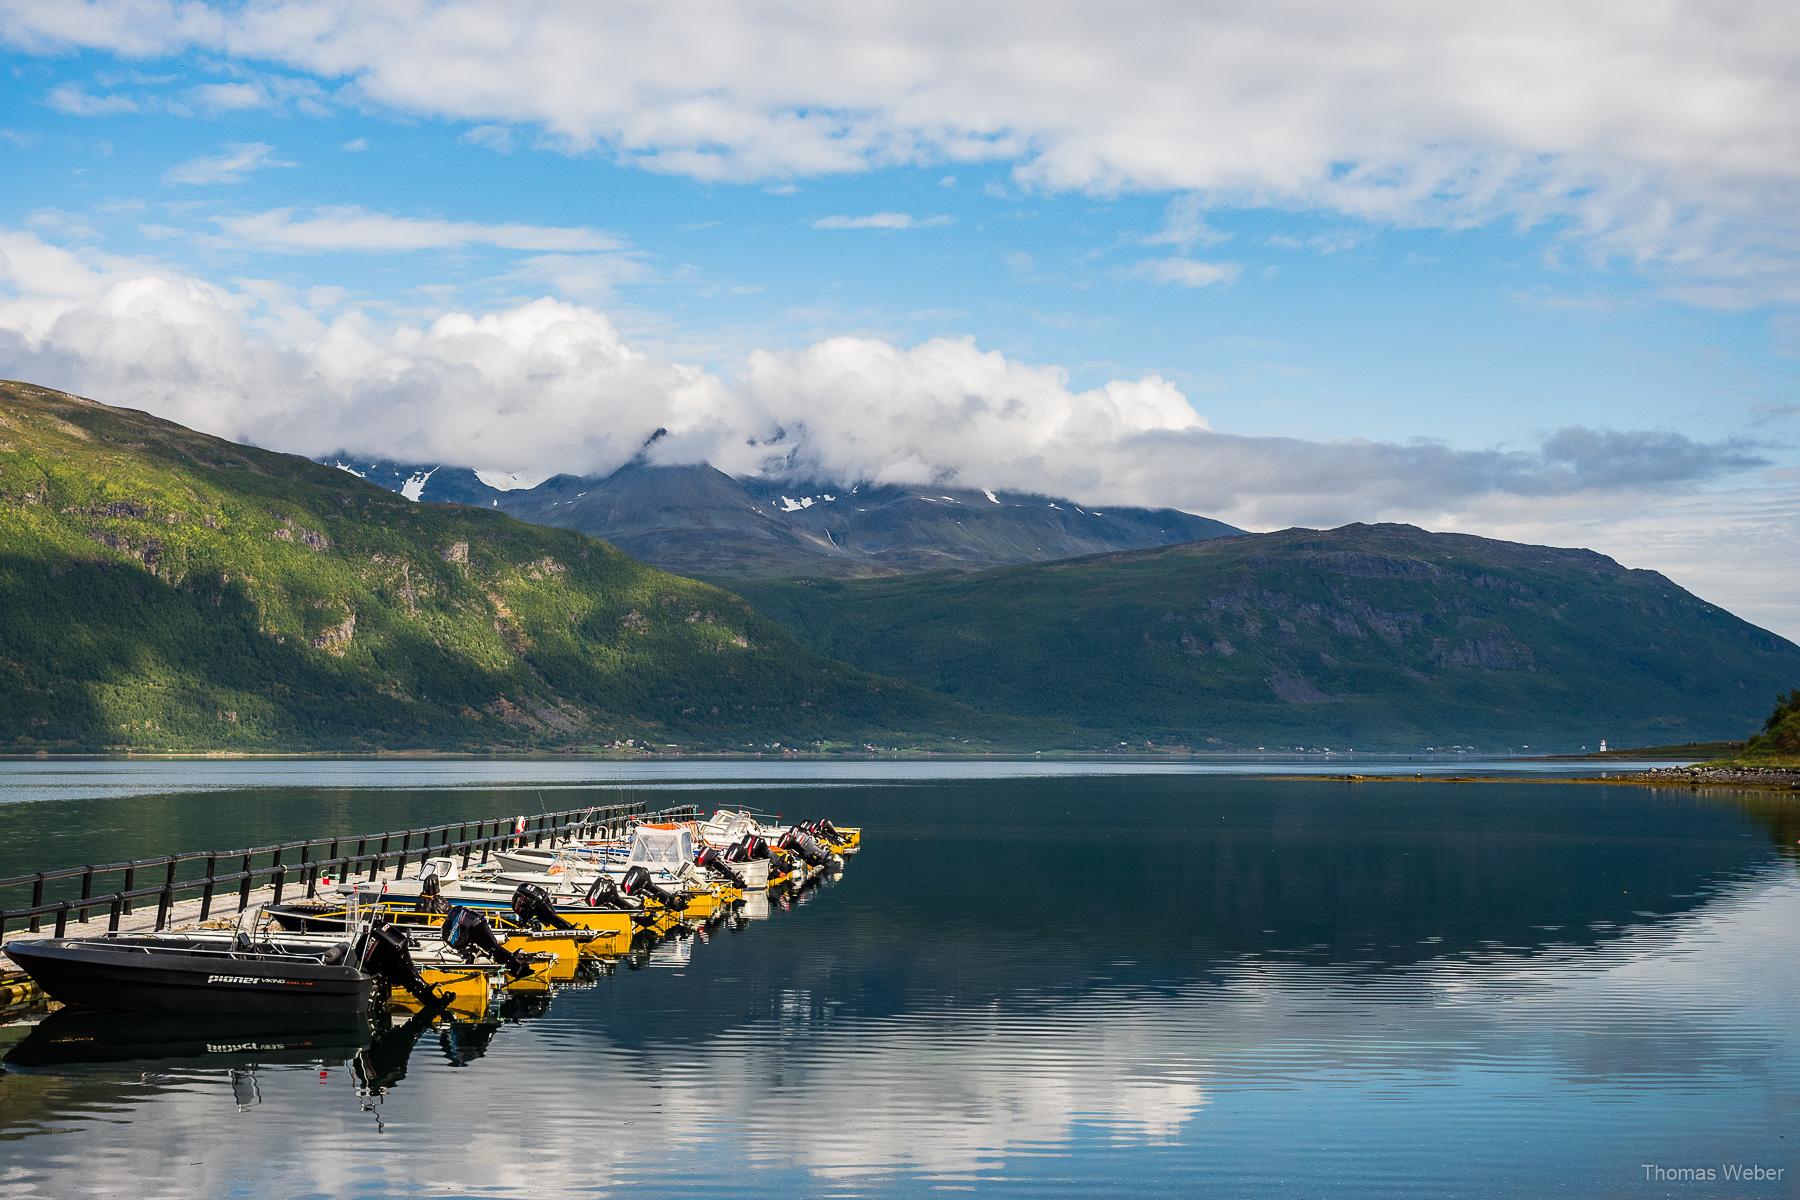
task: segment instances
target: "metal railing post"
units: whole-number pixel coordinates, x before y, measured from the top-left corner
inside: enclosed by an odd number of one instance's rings
[[[206,860],[204,882],[199,919],[203,922],[209,919],[215,893],[218,853],[209,853]],[[83,920],[86,918],[84,909]]]

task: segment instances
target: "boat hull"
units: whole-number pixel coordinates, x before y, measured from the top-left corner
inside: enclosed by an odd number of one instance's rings
[[[167,949],[147,954],[140,944],[76,939],[14,940],[7,944],[7,952],[54,1000],[73,1006],[151,1013],[256,1015],[306,1015],[369,1011],[378,991],[370,979],[354,967],[313,962],[275,962]]]

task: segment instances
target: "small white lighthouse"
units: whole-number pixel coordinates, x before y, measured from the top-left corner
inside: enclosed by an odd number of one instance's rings
[[[1608,748],[1606,739],[1601,739],[1599,745],[1599,753],[1607,753]]]

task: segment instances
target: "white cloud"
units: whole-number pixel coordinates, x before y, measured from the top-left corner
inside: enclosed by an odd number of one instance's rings
[[[1143,239],[1146,245],[1171,245],[1184,252],[1198,245],[1214,245],[1229,240],[1232,235],[1212,228],[1206,223],[1203,198],[1197,194],[1187,193],[1176,197],[1169,203],[1163,227],[1157,232]]]
[[[884,211],[861,216],[831,215],[819,218],[812,222],[812,228],[820,230],[875,230],[894,231],[946,225],[952,223],[952,218],[946,215],[935,215],[920,217],[901,212]]]
[[[162,179],[164,183],[190,185],[221,185],[241,182],[252,172],[264,169],[293,167],[297,164],[276,158],[273,147],[265,143],[236,143],[228,145],[221,155],[199,157],[177,165],[164,172]]]
[[[343,143],[340,147],[341,151],[349,153],[360,153],[369,151],[371,144],[367,137],[357,137]]]
[[[1181,257],[1140,261],[1131,271],[1134,276],[1155,282],[1176,285],[1187,288],[1194,288],[1233,283],[1242,271],[1238,264],[1226,262],[1212,262]]]
[[[65,83],[54,88],[44,98],[50,107],[69,115],[81,117],[96,117],[116,115],[138,111],[139,105],[130,97],[118,94],[96,95],[73,83]]]
[[[1800,91],[1792,86],[1800,24],[1779,1],[1705,7],[1608,0],[1430,7],[1394,0],[1324,10],[1307,0],[1245,5],[1142,0],[1100,22],[1083,5],[920,1],[899,17],[885,9],[841,5],[796,22],[781,0],[755,0],[699,17],[681,6],[598,7],[537,1],[512,5],[501,36],[475,0],[452,0],[421,21],[413,5],[309,0],[216,9],[163,0],[104,0],[88,5],[8,5],[0,16],[0,36],[29,52],[86,46],[134,57],[201,51],[278,64],[352,86],[368,103],[460,121],[537,125],[552,143],[709,180],[781,180],[901,164],[1008,161],[1025,187],[1192,192],[1214,205],[1315,209],[1393,225],[1454,227],[1501,222],[1550,227],[1593,254],[1624,257],[1694,302],[1729,305],[1800,296]],[[115,102],[70,88],[64,110],[88,113]]]
[[[659,361],[627,345],[608,318],[592,309],[546,299],[487,314],[449,312],[423,323],[379,322],[353,308],[341,311],[342,293],[299,293],[280,284],[250,280],[222,287],[148,262],[71,253],[28,234],[0,232],[0,371],[153,412],[209,432],[303,453],[400,446],[442,460],[478,459],[508,470],[548,461],[597,466],[625,461],[658,426],[690,439],[711,426],[744,428],[737,402],[720,380],[695,368]]]
[[[510,127],[496,124],[483,124],[470,129],[460,138],[463,142],[499,153],[510,153],[514,147],[514,135]]]
[[[509,278],[535,288],[548,288],[554,295],[590,302],[607,300],[618,285],[642,281],[650,276],[650,270],[639,257],[623,253],[608,254],[549,254],[532,256],[519,261],[509,273]]]
[[[265,89],[254,83],[236,82],[203,84],[190,90],[190,97],[203,108],[215,111],[241,111],[267,107],[271,100]]]
[[[625,244],[615,236],[587,227],[560,227],[507,223],[493,224],[432,218],[403,217],[350,206],[316,208],[305,213],[289,208],[217,219],[220,237],[234,246],[289,253],[311,253],[335,251],[392,252],[458,248],[483,245],[512,250],[558,253],[619,250]]]

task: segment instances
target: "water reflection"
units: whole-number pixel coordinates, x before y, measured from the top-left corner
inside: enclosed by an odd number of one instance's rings
[[[1626,790],[1210,784],[1192,781],[1030,782],[1012,788],[873,789],[833,796],[832,815],[865,826],[868,847],[839,882],[750,919],[646,949],[637,966],[569,990],[519,997],[483,1026],[412,1022],[294,1060],[182,1062],[180,1035],[163,1035],[172,1059],[116,1078],[39,1061],[31,1075],[0,1078],[1,1192],[112,1190],[133,1195],[258,1194],[894,1194],[970,1186],[1025,1195],[1173,1191],[1216,1194],[1643,1195],[1638,1164],[1758,1156],[1782,1166],[1800,1097],[1800,1041],[1786,1016],[1800,985],[1800,891],[1791,810]],[[232,1071],[252,1071],[262,1102],[239,1113]]]

